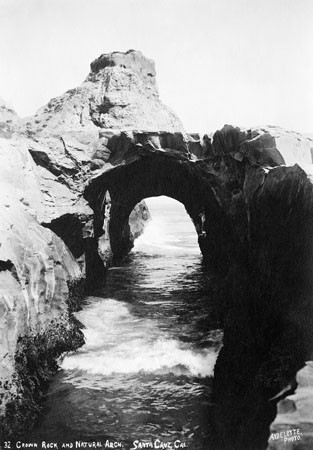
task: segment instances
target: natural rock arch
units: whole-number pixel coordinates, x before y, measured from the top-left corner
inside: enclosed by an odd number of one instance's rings
[[[132,155],[135,159],[124,165],[120,165],[94,179],[86,189],[85,195],[95,212],[95,231],[96,239],[105,233],[109,233],[110,246],[115,260],[123,257],[131,248],[133,243],[129,223],[129,216],[136,205],[146,198],[164,195],[174,199],[182,203],[193,222],[199,237],[199,244],[204,256],[208,257],[210,252],[215,255],[221,252],[225,254],[229,253],[232,242],[232,231],[229,221],[214,192],[214,186],[217,182],[216,176],[206,170],[206,166],[200,161],[193,161],[183,154],[173,154],[169,152],[157,151],[134,146]],[[109,224],[102,226],[109,218]]]
[[[182,202],[199,232],[199,244],[205,260],[209,261],[222,281],[221,305],[223,317],[224,342],[215,367],[214,387],[215,406],[215,426],[221,448],[242,448],[265,448],[269,427],[276,414],[276,401],[269,402],[295,375],[307,359],[312,359],[313,337],[311,318],[313,314],[312,298],[313,284],[310,274],[313,263],[313,250],[308,243],[313,242],[313,190],[309,175],[297,164],[291,167],[284,165],[297,155],[297,141],[293,147],[288,141],[275,140],[267,130],[242,131],[229,126],[214,134],[212,144],[209,139],[196,142],[192,135],[185,142],[181,134],[171,135],[171,142],[160,133],[123,133],[108,144],[111,167],[90,180],[84,194],[94,212],[95,236],[96,241],[106,234],[115,258],[123,257],[132,246],[132,239],[128,224],[128,217],[133,207],[147,196],[166,195]],[[298,158],[304,168],[311,155],[304,152]],[[201,217],[203,212],[205,220],[202,228]]]

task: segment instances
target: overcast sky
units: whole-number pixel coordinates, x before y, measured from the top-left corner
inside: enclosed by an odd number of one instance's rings
[[[157,79],[162,100],[174,109],[184,123],[187,131],[211,131],[228,123],[247,126],[272,124],[300,131],[313,132],[313,0],[0,0],[0,52],[2,59],[0,70],[0,96],[9,101],[21,116],[32,114],[50,99],[81,83],[88,73],[90,62],[102,53],[120,50],[137,49],[156,61]]]

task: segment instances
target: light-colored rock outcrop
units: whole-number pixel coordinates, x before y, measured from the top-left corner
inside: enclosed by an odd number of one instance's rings
[[[4,100],[0,98],[0,135],[5,135],[8,137],[10,137],[15,129],[17,127],[21,120],[17,114],[11,106],[7,104]]]
[[[1,97],[0,100],[0,123],[9,122],[17,122],[19,119],[19,117],[12,107],[5,102]]]
[[[304,450],[312,448],[313,444],[313,362],[311,361],[306,363],[305,367],[298,372],[296,377],[297,387],[294,394],[288,396],[278,403],[277,416],[271,426],[271,431],[268,450],[280,450],[284,449],[289,450]]]
[[[67,191],[61,195],[58,189],[61,185],[57,183],[49,185],[34,162],[23,140],[0,138],[0,310],[0,365],[0,417],[9,405],[22,406],[26,397],[30,411],[35,393],[23,378],[22,371],[17,369],[16,354],[21,348],[21,338],[25,342],[53,332],[57,324],[60,333],[72,335],[74,327],[69,318],[68,302],[70,285],[79,281],[83,276],[81,268],[63,241],[48,228],[43,227],[40,223],[50,220],[66,208],[65,200],[69,211],[75,207],[71,203],[73,196],[69,196]],[[18,412],[10,418],[11,425],[4,425],[4,430],[9,433],[16,423]],[[51,212],[47,196],[53,196],[54,207]],[[52,345],[52,337],[45,339],[45,345]],[[23,370],[26,377],[28,373],[26,366]],[[61,209],[56,210],[59,201]],[[46,377],[50,373],[46,370]],[[43,374],[46,368],[42,367]],[[38,352],[43,351],[38,347]]]
[[[80,279],[81,272],[78,264],[61,239],[56,236],[52,231],[39,225],[31,211],[28,212],[16,202],[9,205],[0,205],[1,215],[0,230],[1,236],[0,259],[0,304],[1,362],[0,381],[2,386],[7,385],[0,407],[2,415],[5,404],[14,399],[13,393],[17,394],[18,387],[14,384],[13,376],[15,367],[15,354],[17,350],[18,339],[23,336],[31,336],[44,331],[55,321],[68,327],[68,308],[67,301],[69,293],[68,283],[74,282]],[[13,392],[7,387],[13,384]]]
[[[61,96],[53,99],[32,117],[25,121],[25,126],[29,134],[33,133],[47,135],[62,132],[82,131],[97,132],[98,127],[112,130],[128,129],[178,131],[183,131],[183,125],[173,111],[162,103],[159,97],[156,81],[156,74],[154,62],[143,55],[140,51],[131,50],[125,53],[117,52],[102,55],[91,63],[91,71],[81,86],[70,90]]]
[[[91,70],[85,81],[78,87],[70,90],[59,97],[53,99],[33,116],[22,120],[16,128],[20,139],[23,135],[34,159],[38,165],[43,166],[69,186],[72,191],[78,191],[82,192],[84,184],[90,177],[91,173],[102,168],[110,155],[110,150],[107,146],[108,139],[115,134],[119,134],[121,130],[162,130],[168,132],[183,131],[183,125],[177,116],[166,106],[161,102],[158,92],[154,62],[135,50],[131,50],[125,53],[117,52],[102,55],[91,63]]]

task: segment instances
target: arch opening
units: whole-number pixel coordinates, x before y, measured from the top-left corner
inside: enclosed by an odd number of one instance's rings
[[[215,265],[217,270],[225,271],[233,258],[238,252],[238,245],[234,246],[236,227],[232,226],[231,221],[225,212],[225,205],[221,205],[217,199],[215,190],[220,188],[218,178],[200,162],[192,162],[184,157],[179,157],[163,152],[157,152],[135,158],[127,164],[117,166],[95,178],[85,191],[85,197],[91,205],[95,213],[94,227],[95,231],[95,238],[100,241],[100,254],[104,254],[104,260],[110,251],[115,265],[133,248],[134,238],[129,227],[129,216],[136,205],[146,198],[152,197],[167,196],[183,204],[197,231],[200,250],[207,261]],[[106,241],[105,250],[102,243]]]
[[[149,211],[149,218],[145,224],[144,229],[138,237],[135,237],[134,246],[134,251],[141,251],[158,254],[162,252],[187,253],[192,253],[196,255],[200,255],[200,250],[198,244],[198,234],[195,225],[186,210],[183,204],[167,196],[159,196],[157,197],[150,197],[143,200]],[[136,209],[134,209],[130,216],[130,227],[132,226],[131,222],[131,218]]]

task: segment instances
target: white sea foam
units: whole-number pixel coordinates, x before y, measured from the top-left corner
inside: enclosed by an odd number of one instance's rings
[[[115,373],[121,373],[125,374],[142,372],[151,373],[165,373],[184,374],[202,377],[213,375],[213,370],[217,355],[213,350],[207,349],[199,351],[193,349],[187,345],[169,337],[162,333],[152,321],[146,318],[139,318],[132,315],[126,303],[110,299],[102,299],[98,301],[94,301],[77,315],[79,319],[85,326],[84,332],[86,339],[86,345],[76,353],[68,355],[62,362],[62,369],[67,370],[81,370],[93,374],[109,375]]]
[[[104,299],[90,298],[90,303],[76,316],[85,326],[84,332],[86,339],[86,344],[76,353],[68,355],[63,361],[62,366],[64,370],[77,370],[92,374],[100,374],[108,376],[114,373],[127,374],[144,372],[149,373],[173,373],[177,375],[183,374],[203,377],[212,375],[217,355],[214,349],[196,349],[190,345],[173,338],[170,328],[166,331],[159,329],[157,321],[133,313],[130,305],[125,302],[112,299]],[[176,290],[180,272],[187,269],[182,266],[186,253],[188,262],[190,254],[200,255],[197,240],[197,235],[191,220],[186,220],[186,212],[181,204],[167,200],[161,205],[154,199],[147,202],[152,215],[152,219],[145,229],[144,233],[136,240],[134,250],[157,257],[156,263],[152,260],[145,260],[146,268],[144,278],[137,281],[137,286],[144,286],[145,290],[161,289],[163,298],[154,300],[150,298],[147,303],[143,297],[141,301],[145,306],[166,305],[165,296],[171,296],[171,289]],[[161,219],[159,214],[153,215],[158,209],[162,212]],[[164,267],[158,260],[161,256],[164,260]],[[125,270],[122,267],[114,270]],[[167,269],[163,270],[169,262]]]
[[[69,356],[63,361],[62,368],[66,370],[82,370],[90,373],[108,375],[115,373],[131,373],[144,372],[149,373],[153,372],[162,373],[188,374],[201,377],[209,376],[213,375],[213,368],[216,361],[216,353],[208,351],[197,353],[187,349],[179,348],[177,341],[165,339],[160,339],[151,345],[145,342],[131,342],[136,347],[131,349],[129,345],[122,344],[110,350],[101,350],[96,353],[80,353]]]
[[[190,247],[187,247],[182,240],[183,236],[181,232],[178,238],[173,231],[172,233],[166,226],[164,221],[153,218],[149,224],[145,228],[144,232],[140,237],[136,239],[134,246],[134,251],[141,251],[151,253],[156,253],[161,252],[162,254],[166,251],[189,253],[190,252],[198,254],[199,252],[199,248],[197,242],[197,235],[191,222],[186,230],[186,223],[183,223],[185,227],[183,231],[184,235],[188,235],[188,240]]]

